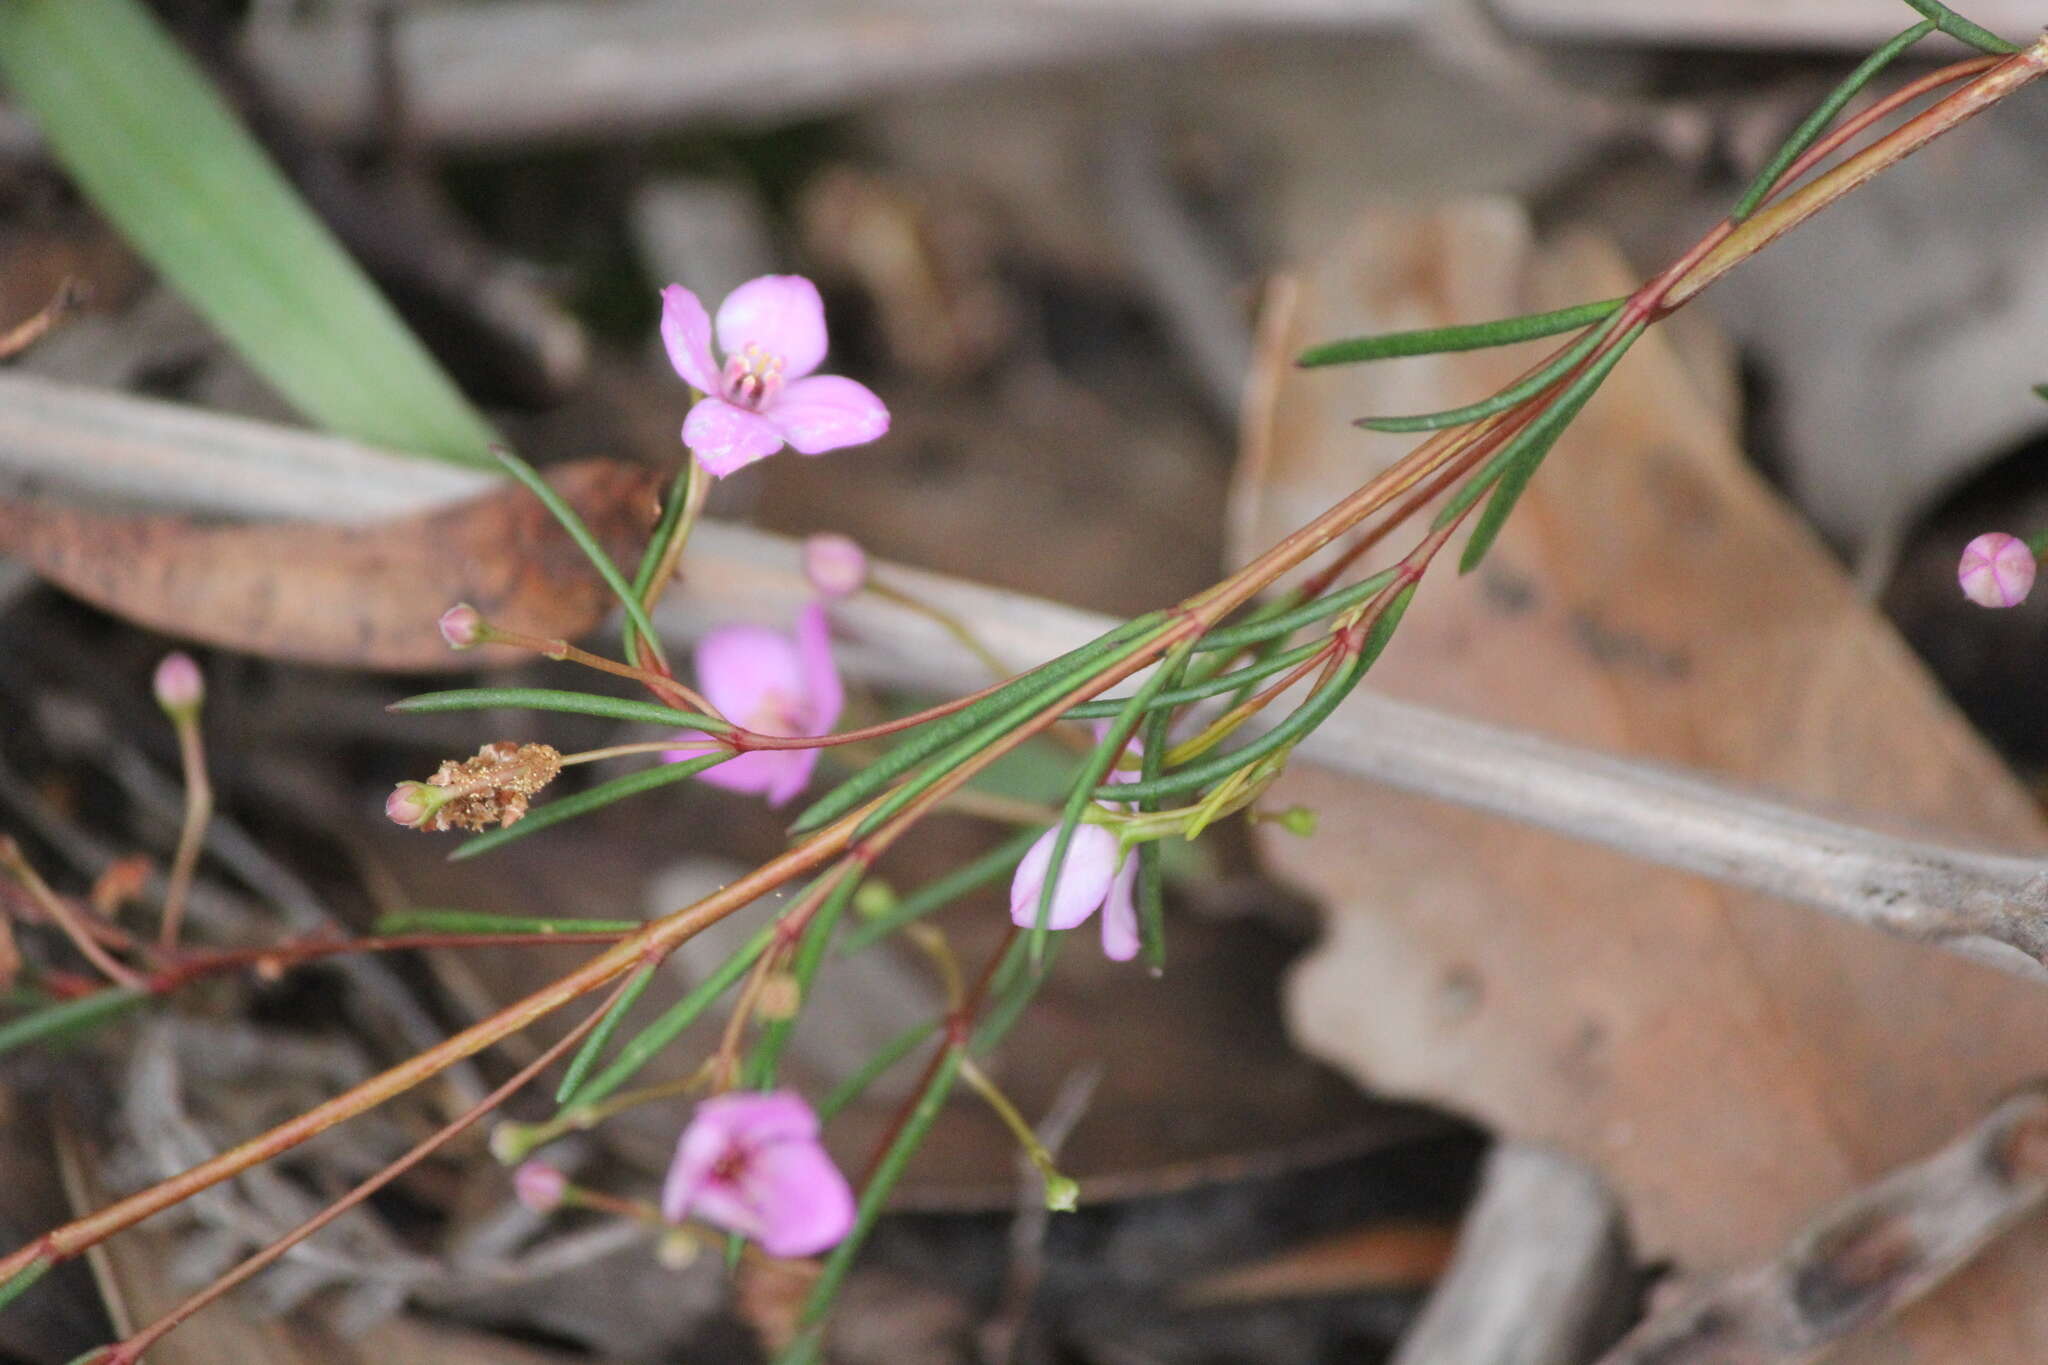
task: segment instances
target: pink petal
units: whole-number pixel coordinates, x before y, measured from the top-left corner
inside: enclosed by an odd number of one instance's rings
[[[740,1179],[744,1202],[750,1205],[759,1223],[753,1235],[769,1255],[780,1258],[814,1255],[839,1243],[852,1228],[856,1212],[853,1194],[844,1177],[816,1139],[785,1139],[752,1150]]]
[[[698,683],[709,701],[730,719],[751,729],[764,698],[771,694],[791,701],[803,698],[807,686],[796,643],[787,635],[761,625],[739,624],[716,628],[700,638],[692,656]]]
[[[888,432],[891,416],[882,401],[864,385],[840,376],[818,376],[789,383],[763,414],[777,426],[791,447],[808,456],[873,441]]]
[[[1075,829],[1048,914],[1048,928],[1066,931],[1084,922],[1104,902],[1118,871],[1118,842],[1102,825],[1083,824]],[[1011,890],[1012,923],[1026,929],[1036,924],[1038,906],[1057,834],[1056,827],[1047,830],[1031,847],[1017,866]]]
[[[714,477],[724,477],[747,465],[780,450],[786,442],[778,426],[760,415],[713,396],[702,399],[691,408],[682,427],[682,441]]]
[[[712,1183],[712,1171],[729,1156],[765,1142],[815,1139],[820,1124],[808,1103],[791,1091],[733,1092],[700,1102],[681,1135],[664,1183],[660,1207],[669,1221],[682,1221]]]
[[[822,300],[814,283],[797,275],[769,275],[750,280],[734,289],[722,303],[715,322],[719,346],[728,357],[744,353],[750,344],[783,361],[785,382],[799,379],[816,369],[828,349]]]
[[[699,780],[726,790],[765,797],[771,807],[781,807],[803,791],[808,784],[817,760],[817,751],[813,749],[752,750],[696,774]]]
[[[844,702],[844,687],[833,655],[828,618],[822,605],[812,601],[800,611],[795,628],[795,641],[808,707],[807,735],[827,734],[842,713]]]
[[[1138,858],[1134,852],[1125,856],[1106,897],[1101,924],[1102,945],[1105,956],[1114,961],[1123,962],[1135,958],[1141,946],[1139,923],[1134,895],[1138,870]]]
[[[678,375],[702,394],[719,393],[719,368],[710,351],[711,321],[703,305],[694,292],[672,283],[662,291],[662,312],[660,332],[672,364]]]

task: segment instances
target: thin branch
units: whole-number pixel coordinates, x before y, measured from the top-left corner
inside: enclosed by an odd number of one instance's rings
[[[2048,1201],[2048,1091],[2038,1086],[2007,1100],[1950,1145],[1917,1164],[1904,1167],[1824,1211],[1794,1237],[1776,1259],[1723,1281],[1702,1295],[1654,1316],[1599,1360],[1599,1365],[1796,1365],[1818,1359],[1850,1333],[1903,1308],[1960,1268],[2001,1233]]]

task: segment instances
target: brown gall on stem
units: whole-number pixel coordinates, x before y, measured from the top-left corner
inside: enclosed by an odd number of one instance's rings
[[[484,745],[471,760],[445,760],[426,784],[402,783],[387,800],[386,812],[396,823],[435,832],[456,828],[479,832],[497,825],[513,825],[527,813],[531,797],[549,785],[560,773],[563,756],[551,746],[500,741]]]

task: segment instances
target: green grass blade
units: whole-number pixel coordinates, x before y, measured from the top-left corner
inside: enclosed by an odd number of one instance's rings
[[[111,987],[58,1004],[43,1008],[0,1024],[0,1055],[35,1042],[54,1041],[94,1027],[150,998],[148,990],[129,987]]]
[[[1730,215],[1730,221],[1738,224],[1754,214],[1781,175],[1824,133],[1851,100],[1882,71],[1906,51],[1937,28],[1937,20],[1930,18],[1896,35],[1859,64],[1799,126],[1752,181]]]
[[[0,74],[36,121],[61,164],[131,243],[293,407],[318,426],[390,449],[488,467],[494,432],[309,209],[170,36],[139,0],[7,0],[0,4]]]
[[[583,792],[538,806],[517,823],[479,834],[464,842],[449,855],[451,861],[466,860],[628,797],[687,779],[734,756],[723,751],[673,763],[664,763],[619,777]]]
[[[1461,554],[1460,573],[1469,573],[1482,562],[1513,508],[1548,453],[1647,325],[1639,324],[1618,340],[1614,348],[1588,369],[1581,382],[1526,429],[1519,443],[1521,452],[1501,470],[1490,499]]]
[[[1161,851],[1157,841],[1147,841],[1137,846],[1138,870],[1134,892],[1139,918],[1141,951],[1149,968],[1156,973],[1165,970],[1164,920],[1164,888]],[[1140,765],[1140,782],[1160,778],[1173,720],[1172,709],[1158,707],[1158,697],[1154,697],[1154,707],[1145,717]],[[1311,641],[1288,654],[1302,654],[1304,659],[1323,647],[1321,641]],[[1158,810],[1158,797],[1144,797],[1137,802],[1141,814]],[[1183,657],[1169,683],[1177,683],[1185,674],[1189,656]],[[1270,658],[1261,665],[1240,672],[1278,671]],[[1158,695],[1162,698],[1177,689],[1169,686]],[[1228,682],[1234,674],[1211,681]]]
[[[1330,342],[1309,348],[1299,356],[1295,364],[1305,368],[1502,346],[1566,332],[1604,319],[1620,309],[1627,299],[1613,298],[1558,310],[1480,323],[1372,335]]]
[[[1986,53],[1996,55],[2009,55],[2019,51],[2018,47],[1965,18],[1937,0],[1903,0],[1909,7],[1934,21],[1939,30],[1964,43]]]
[[[629,933],[643,927],[642,921],[507,916],[483,912],[431,908],[394,912],[380,916],[372,925],[372,936],[395,937],[428,934],[457,934],[472,935],[493,934],[524,935],[562,933]]]
[[[566,690],[527,688],[476,688],[449,690],[415,695],[389,705],[386,709],[395,713],[418,714],[513,708],[577,714],[721,733],[731,731],[731,724],[710,717],[649,702]]]
[[[677,532],[697,479],[710,477],[701,467],[693,455],[686,452],[682,466],[672,481],[655,528],[643,550],[642,557],[630,588],[634,600],[644,602],[672,538]],[[637,627],[629,615],[622,636],[622,657],[629,662],[633,662]]]
[[[36,1283],[55,1266],[55,1260],[48,1256],[40,1256],[30,1262],[0,1285],[0,1311],[4,1309]]]
[[[617,598],[629,619],[640,632],[657,658],[663,657],[659,638],[642,604],[611,558],[577,513],[540,475],[532,466],[503,445],[492,445],[491,453],[499,463],[541,501],[549,513],[571,537]]]
[[[1591,329],[1555,360],[1527,379],[1491,397],[1463,407],[1410,416],[1356,419],[1355,425],[1375,431],[1390,433],[1410,433],[1464,425],[1504,411],[1541,393],[1572,368],[1584,360],[1607,334],[1609,326],[1600,326]]]
[[[558,1105],[565,1103],[578,1089],[603,1055],[627,1014],[658,974],[659,964],[649,963],[638,970],[579,1048],[558,1084],[555,1099]]]

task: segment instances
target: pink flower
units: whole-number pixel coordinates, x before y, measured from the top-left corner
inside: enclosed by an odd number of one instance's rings
[[[175,715],[195,711],[204,699],[204,676],[196,663],[187,653],[175,651],[164,656],[153,674],[152,687],[155,700],[165,712]]]
[[[713,325],[697,295],[674,283],[663,291],[662,337],[676,373],[706,396],[689,410],[681,438],[710,473],[719,478],[790,445],[802,454],[811,455],[875,440],[889,430],[889,413],[879,398],[865,386],[844,377],[812,375],[828,349],[822,302],[814,284],[799,275],[770,275],[747,281],[726,297],[717,314],[715,333],[726,360],[721,370],[710,347]]]
[[[1080,926],[1099,908],[1103,911],[1101,930],[1103,951],[1112,961],[1129,961],[1139,952],[1140,940],[1135,894],[1138,865],[1135,851],[1119,856],[1120,840],[1102,825],[1077,825],[1047,914],[1047,927],[1059,931]],[[1057,833],[1057,826],[1047,830],[1027,851],[1013,875],[1010,900],[1013,925],[1027,929],[1034,927]],[[1110,783],[1136,781],[1138,774],[1121,766],[1111,769]],[[1127,756],[1141,753],[1141,744],[1134,739],[1125,750]],[[1106,732],[1106,725],[1097,725],[1098,738]],[[1098,803],[1114,810],[1114,803]]]
[[[1120,855],[1117,836],[1101,825],[1083,824],[1076,827],[1046,918],[1049,929],[1070,930],[1085,922],[1098,909],[1102,909],[1102,944],[1105,955],[1114,961],[1128,961],[1137,954],[1140,944],[1134,892],[1137,872],[1136,852]],[[1057,833],[1056,827],[1048,829],[1028,850],[1015,871],[1011,891],[1012,923],[1025,930],[1034,927]]]
[[[843,710],[844,690],[832,656],[828,623],[822,606],[814,602],[801,610],[793,636],[755,625],[731,625],[707,633],[699,642],[694,655],[699,684],[710,702],[726,717],[747,730],[779,737],[807,737],[827,734]],[[702,779],[729,790],[766,795],[771,806],[781,806],[801,792],[808,782],[818,757],[816,748],[750,750],[705,771]],[[664,754],[669,761],[680,761],[716,751],[715,741],[695,740]]]
[[[2025,600],[2033,586],[2037,569],[2036,555],[2026,542],[2003,532],[1989,532],[1972,539],[1964,549],[1958,568],[1959,583],[1965,596],[1971,601],[1988,608],[2012,607]]]
[[[703,1102],[681,1135],[661,1193],[663,1216],[676,1223],[692,1216],[758,1241],[769,1255],[783,1258],[813,1255],[841,1242],[853,1225],[856,1205],[848,1184],[818,1140],[819,1122],[809,1105],[792,1091],[728,1094]]]

